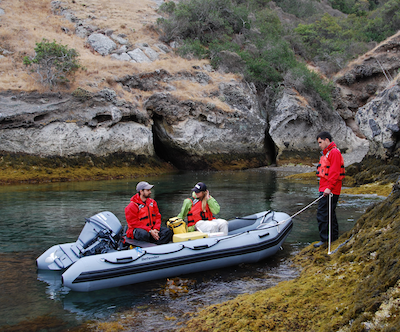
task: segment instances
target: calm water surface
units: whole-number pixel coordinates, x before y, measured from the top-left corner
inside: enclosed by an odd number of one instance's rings
[[[167,286],[167,280],[150,281],[146,283],[86,293],[71,292],[60,284],[60,274],[37,272],[35,264],[36,258],[44,251],[55,244],[75,241],[83,227],[85,218],[102,211],[112,211],[125,226],[124,209],[135,192],[136,180],[111,181],[11,186],[0,187],[0,313],[0,331],[22,331],[34,326],[40,327],[45,331],[63,331],[90,319],[107,319],[126,309],[135,309],[141,316],[136,322],[135,331],[160,331],[173,329],[184,313],[197,310],[206,305],[223,302],[243,293],[250,293],[276,285],[280,281],[291,279],[298,274],[289,259],[305,246],[319,239],[315,217],[316,211],[315,205],[294,218],[294,228],[285,243],[283,250],[273,257],[257,264],[243,265],[221,270],[214,270],[195,275],[187,275],[175,280],[175,284],[182,283],[184,292],[177,293]],[[221,206],[220,218],[230,219],[270,209],[285,212],[292,215],[318,197],[317,184],[301,184],[283,178],[290,173],[261,168],[234,172],[190,172],[146,178],[147,181],[155,185],[152,196],[158,203],[164,222],[179,213],[183,200],[190,195],[190,190],[197,181],[204,181],[208,186],[211,194],[217,199]],[[341,195],[337,211],[341,233],[352,228],[354,223],[370,204],[383,199],[375,196],[349,196]],[[166,320],[165,317],[177,317],[177,320]]]

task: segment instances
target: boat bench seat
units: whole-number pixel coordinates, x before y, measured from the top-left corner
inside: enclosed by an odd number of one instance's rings
[[[145,248],[156,246],[158,246],[157,244],[144,241],[141,241],[129,238],[125,236],[124,239],[126,244],[133,245],[131,246]]]
[[[252,218],[238,218],[231,220],[229,220],[228,224],[229,232],[239,229],[243,231],[245,227],[251,229],[255,228],[252,226],[256,223],[257,219],[257,216],[256,216]]]

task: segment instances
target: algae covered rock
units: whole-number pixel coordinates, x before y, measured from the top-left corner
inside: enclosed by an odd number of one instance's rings
[[[333,245],[333,252],[329,255],[324,247],[316,249],[310,245],[294,258],[294,263],[303,268],[300,276],[293,280],[282,282],[276,286],[253,294],[242,295],[227,302],[211,306],[193,314],[193,318],[188,321],[181,331],[319,331],[338,331],[342,332],[359,331],[398,331],[400,327],[399,282],[400,270],[400,243],[398,239],[400,228],[400,199],[399,182],[397,182],[391,195],[385,200],[372,206],[368,210],[357,222],[354,228],[340,237]]]

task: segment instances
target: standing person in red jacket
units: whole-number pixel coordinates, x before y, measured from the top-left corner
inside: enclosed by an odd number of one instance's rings
[[[151,198],[151,189],[155,186],[143,181],[138,183],[136,187],[137,193],[131,199],[131,201],[125,209],[125,214],[128,226],[126,234],[128,238],[133,238],[140,241],[144,241],[159,244],[164,244],[170,242],[173,234],[169,228],[161,227],[161,216],[156,201]]]
[[[341,190],[343,177],[345,173],[343,156],[333,141],[329,132],[322,132],[317,135],[317,139],[319,146],[322,151],[322,155],[317,170],[317,175],[319,178],[319,195],[324,197],[319,200],[317,215],[317,219],[319,228],[320,242],[313,244],[316,248],[326,244],[329,238],[329,195],[334,194],[331,198],[331,243],[339,238],[339,229],[335,211]]]

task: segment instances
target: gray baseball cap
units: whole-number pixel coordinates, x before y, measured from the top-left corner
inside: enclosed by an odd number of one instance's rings
[[[136,187],[137,192],[141,191],[139,190],[151,189],[155,186],[153,185],[152,185],[147,182],[143,181],[142,181],[138,183]]]

